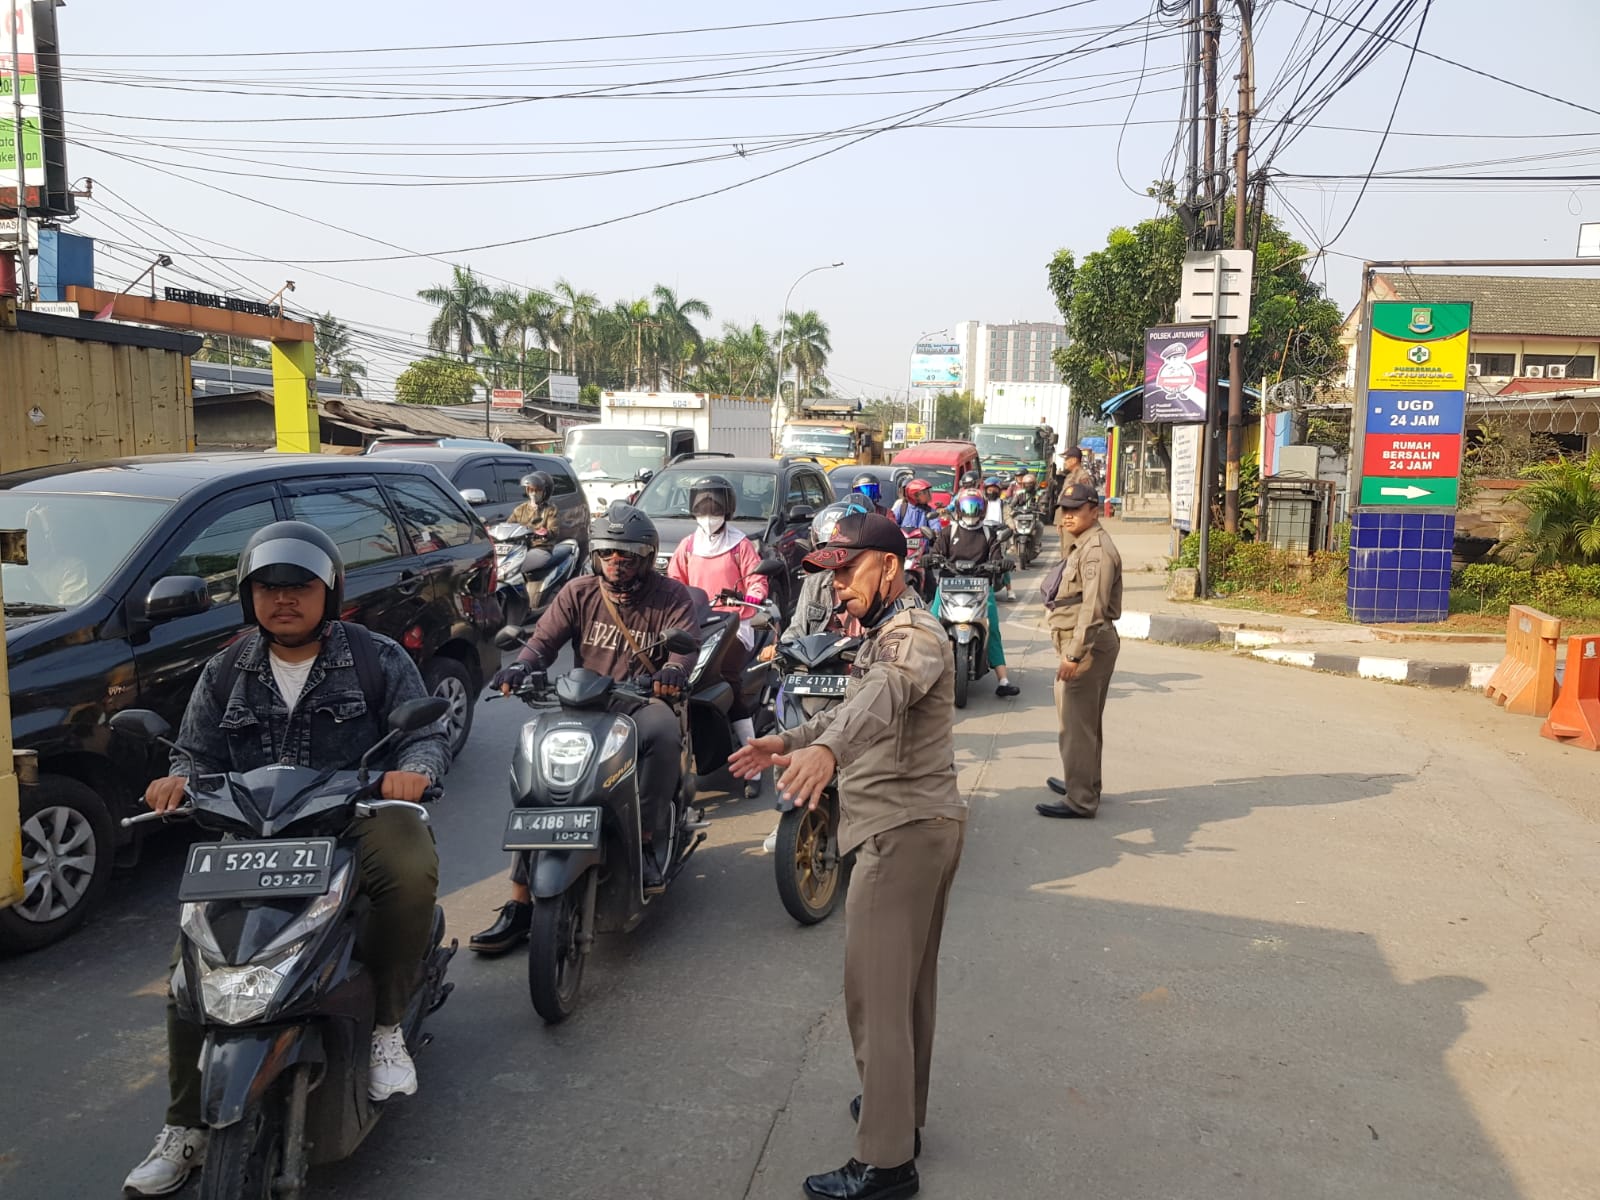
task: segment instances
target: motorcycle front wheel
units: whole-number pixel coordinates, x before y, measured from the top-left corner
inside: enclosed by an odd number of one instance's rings
[[[971,666],[972,642],[953,644],[954,658],[955,707],[964,709],[967,705],[969,686],[971,679]]]
[[[272,1200],[276,1193],[275,1183],[283,1165],[284,1151],[284,1089],[281,1078],[233,1124],[210,1131],[199,1187],[199,1200]]]
[[[587,876],[577,881],[557,898],[535,901],[531,921],[528,972],[530,997],[535,1010],[547,1024],[561,1023],[575,1011],[586,957],[579,941],[583,912],[582,898],[587,892]]]
[[[797,808],[785,812],[780,821],[774,856],[777,887],[785,910],[801,925],[814,925],[828,918],[836,905],[841,888],[844,866],[837,849],[837,800],[826,795],[816,809]]]

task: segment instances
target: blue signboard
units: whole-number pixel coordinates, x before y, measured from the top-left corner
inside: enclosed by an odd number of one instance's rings
[[[1370,391],[1367,398],[1366,431],[1368,435],[1407,433],[1462,434],[1464,425],[1465,391]]]

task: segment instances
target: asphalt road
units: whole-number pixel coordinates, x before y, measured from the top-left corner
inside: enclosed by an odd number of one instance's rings
[[[941,1028],[922,1194],[932,1197],[1161,1197],[1227,1200],[1554,1200],[1593,1195],[1600,1164],[1590,1125],[1600,1104],[1600,962],[1589,942],[1600,870],[1590,759],[1547,743],[1480,699],[1301,673],[1212,652],[1126,644],[1108,710],[1107,805],[1096,823],[1043,822],[1031,812],[1055,753],[1044,640],[1021,605],[1005,622],[1024,695],[1003,703],[984,685],[958,724],[958,764],[975,808],[942,956]],[[632,935],[603,939],[587,969],[580,1013],[560,1028],[543,1027],[528,1004],[523,958],[455,960],[456,993],[429,1026],[437,1041],[419,1057],[422,1092],[397,1102],[353,1160],[312,1173],[312,1194],[362,1200],[450,1196],[711,1198],[798,1197],[800,1176],[839,1164],[851,1150],[846,1102],[856,1089],[841,1000],[842,919],[802,930],[782,912],[761,843],[774,818],[760,801],[713,804],[711,837],[661,906]],[[166,1097],[161,993],[182,847],[176,842],[114,888],[109,910],[68,943],[0,965],[0,1196],[21,1200],[112,1197],[159,1127]],[[450,932],[465,939],[504,897],[505,765],[521,709],[488,704],[435,812]]]

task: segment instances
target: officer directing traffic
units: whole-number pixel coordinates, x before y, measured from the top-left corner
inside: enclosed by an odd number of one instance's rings
[[[791,731],[750,741],[729,760],[734,774],[750,779],[773,764],[785,768],[778,789],[787,802],[815,807],[823,789],[838,771],[841,807],[840,854],[858,854],[846,905],[845,999],[862,1092],[850,1105],[858,1124],[854,1156],[841,1168],[805,1179],[806,1194],[827,1200],[862,1200],[913,1195],[919,1186],[915,1160],[925,1119],[935,1018],[937,961],[947,899],[963,848],[967,803],[958,788],[953,745],[954,673],[946,633],[904,579],[905,537],[892,520],[875,514],[851,514],[840,520],[828,545],[804,559],[809,570],[832,570],[835,599],[863,625],[867,641],[858,652],[844,702]]]
[[[1060,818],[1094,818],[1101,799],[1102,718],[1121,643],[1114,622],[1122,613],[1122,566],[1119,552],[1098,521],[1099,499],[1093,488],[1080,482],[1064,488],[1058,500],[1062,530],[1072,541],[1062,562],[1048,575],[1042,589],[1052,641],[1060,658],[1055,687],[1063,777],[1048,779],[1049,788],[1065,799],[1035,806],[1041,815]]]

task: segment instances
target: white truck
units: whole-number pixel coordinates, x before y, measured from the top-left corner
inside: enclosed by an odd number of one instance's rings
[[[628,499],[643,486],[642,477],[659,470],[677,455],[695,451],[718,451],[741,457],[772,457],[771,406],[769,400],[686,392],[602,392],[601,394],[599,423],[570,428],[565,438],[565,451],[584,490],[592,514],[603,514],[613,500]]]

